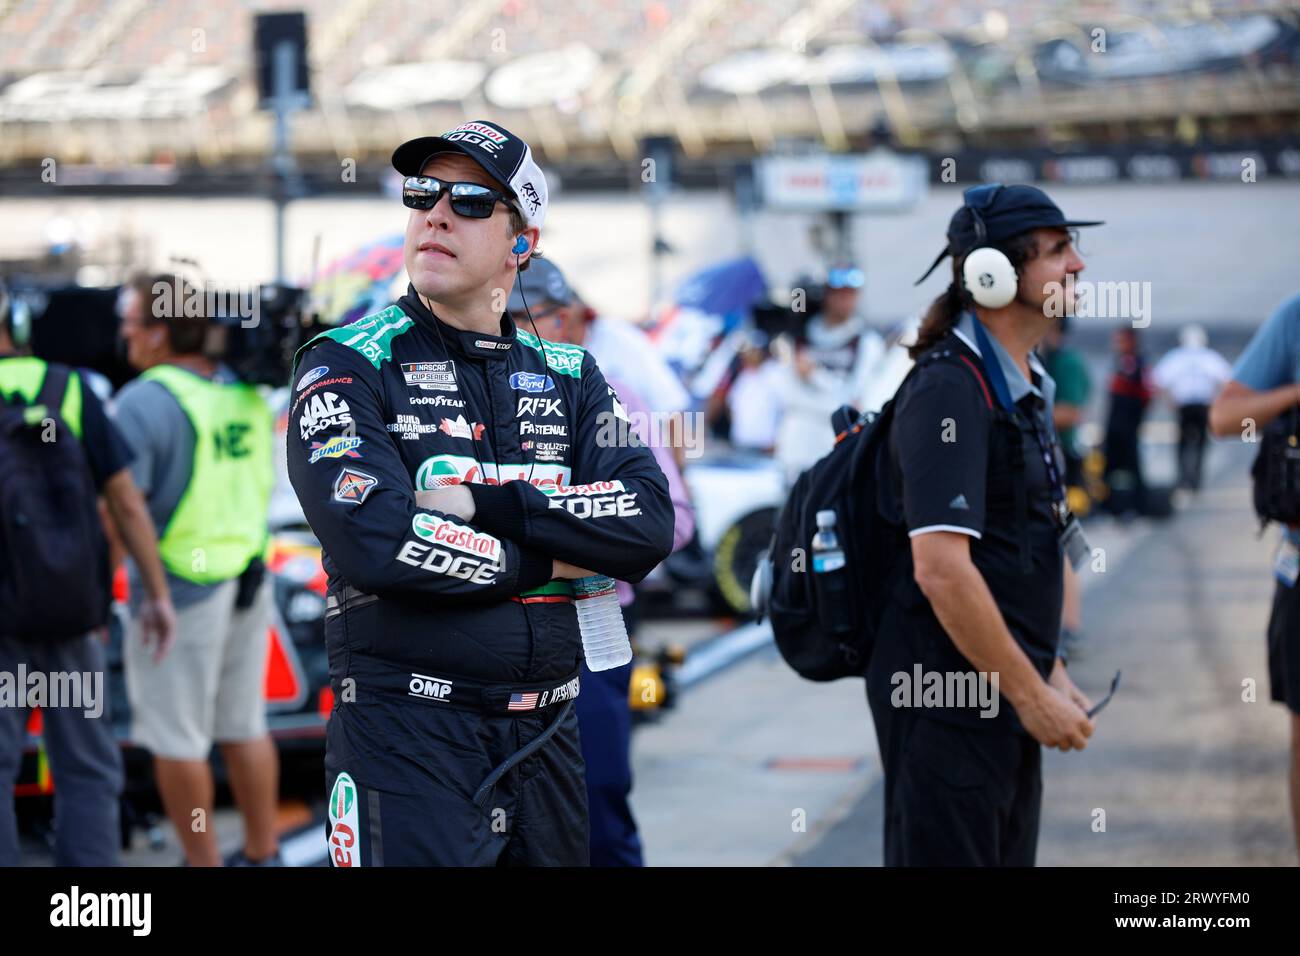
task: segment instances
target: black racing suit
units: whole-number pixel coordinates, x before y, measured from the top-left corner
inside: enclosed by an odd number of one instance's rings
[[[569,703],[577,692],[581,642],[569,583],[550,580],[553,557],[622,580],[638,581],[670,552],[674,517],[666,479],[651,452],[632,437],[620,402],[585,349],[540,340],[503,315],[500,336],[458,330],[434,318],[411,290],[393,306],[354,324],[324,333],[301,350],[295,361],[287,445],[289,475],[308,520],[323,546],[329,589],[325,630],[335,704],[327,729],[330,855],[334,865],[586,864],[587,812],[576,716]],[[468,482],[477,510],[471,523],[416,506],[415,492]],[[482,786],[493,771],[558,721],[554,736],[488,787]]]

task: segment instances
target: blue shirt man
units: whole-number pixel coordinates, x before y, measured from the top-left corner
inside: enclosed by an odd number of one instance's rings
[[[1210,411],[1210,430],[1219,437],[1255,435],[1277,417],[1300,403],[1300,293],[1283,302],[1257,331],[1233,368],[1232,377],[1214,402]],[[1300,529],[1293,527],[1285,530],[1274,567],[1277,580],[1268,629],[1268,649],[1271,699],[1286,705],[1291,714],[1291,809],[1298,851],[1300,847],[1300,587],[1296,587],[1296,572],[1300,565]]]

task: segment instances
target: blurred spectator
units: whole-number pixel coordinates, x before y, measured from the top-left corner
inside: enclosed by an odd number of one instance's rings
[[[571,290],[559,269],[546,259],[533,259],[529,271],[521,272],[507,307],[522,328],[530,314],[541,338],[572,344],[585,344],[628,413],[633,432],[650,448],[667,479],[674,510],[674,552],[687,543],[694,533],[694,512],[672,450],[651,427],[654,418],[637,385],[645,385],[665,403],[677,401],[653,363],[645,363],[647,343],[624,335],[622,330],[591,335],[598,324],[615,325],[608,320],[592,320],[592,312]],[[632,789],[630,683],[633,663],[602,671],[590,672],[584,660],[581,666],[580,693],[576,701],[588,799],[590,863],[594,866],[643,866],[642,844],[628,798]],[[629,637],[635,642],[638,606],[633,586],[625,581],[615,582]],[[609,350],[611,367],[619,367],[636,375],[636,386],[608,370],[594,347]]]
[[[109,555],[94,500],[84,501],[80,510],[63,500],[57,530],[42,524],[41,553],[24,554],[27,574],[20,575],[6,563],[0,569],[4,614],[0,622],[0,673],[43,673],[50,688],[55,674],[83,676],[82,701],[48,700],[41,702],[43,737],[55,783],[55,866],[116,866],[120,839],[119,802],[123,779],[120,753],[107,707],[106,658],[103,643],[109,611]],[[79,372],[27,355],[27,332],[14,324],[6,292],[0,284],[0,409],[7,453],[14,455],[16,442],[24,442],[23,461],[6,460],[6,466],[26,475],[21,486],[9,484],[0,503],[0,527],[16,528],[7,509],[21,506],[33,515],[50,506],[47,490],[56,497],[84,490],[100,494],[115,530],[142,570],[148,597],[141,607],[141,634],[158,656],[165,655],[175,635],[175,619],[149,513],[129,471],[130,451]],[[31,707],[22,681],[22,699],[0,705],[0,867],[19,863],[18,837],[11,789],[21,765]],[[33,608],[49,624],[51,600],[60,602],[60,618],[81,621],[70,634],[29,633],[20,620]],[[74,569],[85,585],[76,592],[49,593],[66,582],[43,579],[40,573],[54,562]],[[52,442],[22,436],[24,428],[41,429],[54,427]],[[59,440],[60,429],[67,429],[75,438],[73,446]],[[11,554],[23,545],[11,539]],[[34,419],[27,415],[43,405]]]
[[[832,267],[826,280],[822,310],[807,323],[804,339],[797,345],[791,364],[786,368],[781,393],[783,410],[777,442],[778,453],[790,481],[832,449],[834,434],[829,417],[842,404],[862,407],[873,371],[886,352],[883,339],[858,313],[859,296],[864,279],[861,269],[845,264]]]
[[[279,863],[275,821],[279,760],[266,728],[264,682],[271,594],[261,561],[267,538],[267,513],[272,483],[272,413],[255,389],[203,353],[208,324],[204,317],[180,319],[179,302],[190,300],[191,292],[178,278],[137,276],[124,296],[122,331],[131,365],[145,373],[120,391],[114,415],[136,456],[132,469],[158,527],[165,530],[159,543],[180,618],[176,651],[159,663],[142,653],[139,615],[134,615],[123,651],[132,717],[132,738],[152,752],[161,799],[191,865],[215,866],[223,863],[211,825],[195,826],[195,811],[212,814],[213,784],[208,758],[214,740],[220,743],[234,798],[243,818],[245,847],[228,863]],[[333,448],[321,448],[322,456],[337,457]],[[133,613],[138,588],[131,588]]]
[[[1062,317],[1058,326],[1052,329],[1044,339],[1041,348],[1044,366],[1057,385],[1053,420],[1066,466],[1065,481],[1068,486],[1080,486],[1083,482],[1083,451],[1079,446],[1078,430],[1083,421],[1092,386],[1086,363],[1081,353],[1065,343],[1069,328],[1069,317]]]
[[[1300,295],[1295,295],[1280,305],[1250,341],[1231,371],[1231,379],[1215,399],[1210,411],[1210,427],[1215,436],[1241,438],[1249,427],[1254,434],[1266,428],[1275,418],[1300,406]],[[1300,588],[1295,585],[1300,572],[1300,527],[1288,526],[1283,533],[1274,562],[1275,590],[1267,634],[1268,664],[1272,700],[1286,705],[1290,719],[1290,799],[1293,827],[1297,848],[1300,852]]]
[[[782,413],[782,390],[787,380],[778,364],[769,358],[767,351],[767,338],[762,332],[750,331],[739,353],[740,366],[726,397],[730,423],[730,443],[736,451],[771,455],[776,445]]]
[[[572,319],[566,323],[564,336],[560,340],[583,346],[595,356],[605,376],[630,384],[651,413],[675,417],[668,436],[668,442],[679,469],[685,465],[684,436],[680,429],[680,416],[690,411],[691,399],[680,379],[659,354],[654,344],[646,334],[630,322],[600,316],[574,293],[574,311]]]
[[[1069,317],[1063,316],[1045,337],[1041,345],[1044,367],[1056,384],[1053,420],[1065,466],[1064,477],[1067,486],[1077,487],[1083,484],[1083,456],[1078,444],[1078,427],[1082,423],[1091,390],[1091,382],[1085,361],[1079,352],[1064,343],[1069,330]],[[1078,579],[1067,561],[1065,568],[1060,655],[1067,662],[1080,656],[1083,639],[1083,629],[1081,599]]]
[[[546,260],[538,258],[529,261],[537,274],[524,287],[522,296],[518,281],[508,302],[508,308],[523,328],[528,328],[528,314],[536,324],[542,337],[582,346],[597,357],[603,374],[628,384],[635,389],[649,411],[670,423],[665,438],[679,467],[684,465],[684,437],[680,427],[681,417],[690,409],[691,399],[680,379],[661,356],[652,340],[639,328],[630,322],[600,316],[568,285],[561,272]],[[562,305],[556,305],[556,297],[568,300]]]
[[[1109,407],[1104,445],[1105,463],[1104,479],[1109,490],[1106,505],[1114,514],[1127,517],[1144,512],[1146,493],[1140,458],[1140,428],[1152,395],[1145,360],[1141,353],[1137,331],[1130,327],[1122,327],[1113,334],[1112,345],[1115,355],[1115,368],[1109,387]]]
[[[1165,355],[1153,369],[1152,379],[1156,388],[1167,394],[1177,409],[1179,425],[1178,454],[1179,475],[1178,487],[1196,491],[1201,487],[1204,452],[1207,440],[1209,407],[1220,389],[1231,378],[1231,367],[1221,355],[1207,346],[1207,334],[1201,326],[1186,325],[1180,332],[1180,345]]]

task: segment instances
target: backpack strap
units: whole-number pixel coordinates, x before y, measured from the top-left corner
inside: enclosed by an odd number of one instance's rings
[[[71,371],[68,366],[56,363],[48,363],[42,385],[32,404],[37,405],[43,405],[46,409],[46,414],[58,415],[61,411],[62,404],[71,375]]]
[[[969,368],[979,384],[984,395],[987,407],[993,411],[994,405],[990,390],[983,372],[977,364],[971,361],[969,357],[952,347],[933,349],[923,355],[917,362],[917,366],[943,360],[949,360],[954,357],[958,359]]]

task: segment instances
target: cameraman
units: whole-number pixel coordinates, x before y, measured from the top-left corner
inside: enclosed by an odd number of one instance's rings
[[[131,569],[132,624],[123,650],[134,739],[153,753],[157,787],[190,866],[222,865],[217,841],[206,821],[213,809],[213,781],[208,759],[214,740],[219,742],[244,825],[244,848],[228,862],[239,865],[279,863],[275,820],[279,761],[265,723],[264,681],[271,592],[260,560],[267,540],[267,514],[272,484],[272,413],[253,386],[240,382],[228,368],[205,354],[209,319],[186,316],[185,305],[198,293],[178,277],[138,275],[123,294],[121,331],[131,365],[144,374],[123,388],[115,404],[115,421],[135,454],[132,470],[160,533],[159,546],[178,617],[177,637],[172,651],[159,662],[145,653],[135,612],[139,591],[136,568]],[[194,811],[203,810],[201,826]]]

